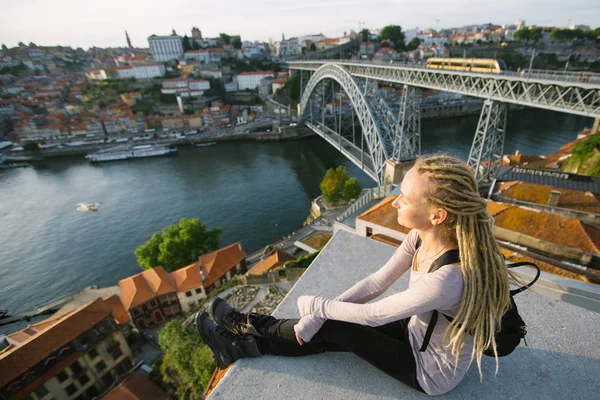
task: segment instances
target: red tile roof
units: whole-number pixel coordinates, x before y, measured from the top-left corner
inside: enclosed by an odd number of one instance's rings
[[[276,249],[274,252],[264,259],[259,262],[251,268],[247,273],[250,274],[258,275],[263,273],[274,268],[278,267],[282,265],[287,261],[297,259],[294,256],[280,249]]]
[[[388,228],[392,229],[405,234],[409,233],[411,230],[401,225],[397,222],[398,214],[396,209],[392,207],[392,203],[396,197],[392,195],[386,198],[356,218],[358,219]]]
[[[503,197],[540,204],[546,205],[551,192],[558,191],[561,193],[557,207],[594,213],[600,213],[600,198],[588,192],[577,190],[559,188],[523,182],[512,181],[510,182],[502,182],[497,185],[495,189]]]
[[[197,262],[190,265],[179,269],[170,273],[175,285],[177,292],[181,292],[185,291],[202,286],[202,280],[200,274],[200,270]]]
[[[123,324],[128,323],[130,319],[128,314],[123,305],[119,296],[117,295],[113,295],[104,299],[105,303],[111,307],[114,319],[119,324]]]
[[[225,273],[237,264],[245,259],[246,254],[243,250],[240,242],[235,243],[223,248],[201,256],[199,258],[199,263],[204,269],[205,278],[204,281],[204,287],[209,287],[217,280],[221,278]]]
[[[205,399],[208,399],[210,395],[217,385],[225,375],[227,371],[232,367],[230,366],[223,370],[216,368],[215,369],[211,378],[207,386],[204,396]]]
[[[170,276],[166,273],[162,267],[159,266],[119,281],[119,285],[121,293],[121,300],[126,310],[146,302],[157,296],[168,293],[175,292],[175,287]]]
[[[549,242],[574,248],[582,251],[596,254],[600,254],[600,229],[585,224],[579,220],[555,215],[518,206],[513,206],[509,205],[504,210],[494,215],[495,225],[507,229],[540,239]],[[488,211],[491,204],[499,204],[488,200]]]
[[[103,395],[102,400],[171,400],[171,397],[149,379],[136,373],[130,373],[119,385],[115,387],[104,396]]]
[[[43,360],[53,352],[63,346],[112,314],[111,309],[102,299],[98,299],[69,313],[53,318],[51,324],[30,337],[9,351],[0,353],[0,388],[4,386]],[[36,324],[39,329],[43,324]]]

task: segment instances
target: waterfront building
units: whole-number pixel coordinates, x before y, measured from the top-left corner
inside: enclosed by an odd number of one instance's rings
[[[247,273],[249,275],[259,275],[263,273],[273,269],[281,266],[287,261],[295,260],[297,258],[283,250],[279,249],[276,249],[272,251],[265,257],[251,268]]]
[[[203,284],[198,264],[197,262],[179,269],[170,273],[176,288],[178,298],[184,313],[188,312],[196,306],[200,304],[202,300],[207,297]]]
[[[260,85],[260,81],[264,78],[268,78],[269,77],[274,78],[273,72],[269,71],[256,71],[252,72],[243,72],[238,75],[238,80],[239,90],[242,91],[248,89],[254,90]]]
[[[146,329],[163,323],[168,319],[181,313],[181,307],[177,297],[176,290],[171,278],[162,267],[158,266],[120,281],[119,286],[123,305],[134,325],[139,329]]]
[[[118,328],[113,318],[111,307],[100,298],[73,311],[60,315],[56,315],[0,339],[0,398],[7,399],[50,400],[92,399],[111,387],[119,377],[127,373],[133,364],[133,358],[124,336]]]
[[[148,39],[150,51],[153,59],[158,62],[170,62],[179,59],[184,54],[182,41],[182,37],[178,36],[174,30],[170,36],[163,36],[151,35]]]

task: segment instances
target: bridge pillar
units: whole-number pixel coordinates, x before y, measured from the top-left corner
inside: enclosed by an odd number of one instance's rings
[[[421,98],[419,89],[412,86],[404,85],[398,118],[399,126],[399,130],[394,147],[394,153],[392,157],[400,161],[414,159],[420,155],[421,151],[421,136],[420,113],[420,104]]]
[[[472,168],[478,182],[480,182],[492,179],[494,174],[502,159],[506,125],[507,113],[507,104],[489,100],[485,100],[471,149],[468,160],[468,164]]]

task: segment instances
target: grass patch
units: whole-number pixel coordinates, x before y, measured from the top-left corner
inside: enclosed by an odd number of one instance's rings
[[[303,241],[305,244],[315,249],[320,250],[325,246],[330,239],[331,239],[332,235],[327,233],[315,233]]]

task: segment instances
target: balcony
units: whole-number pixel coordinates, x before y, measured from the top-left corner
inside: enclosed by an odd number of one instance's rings
[[[527,347],[523,343],[510,356],[500,359],[499,373],[494,377],[495,359],[483,356],[484,383],[480,381],[476,365],[472,365],[466,377],[445,399],[477,398],[497,400],[509,398],[521,399],[596,398],[598,393],[594,388],[600,372],[600,347],[596,345],[600,340],[600,314],[589,310],[600,305],[600,288],[594,285],[562,279],[560,284],[550,284],[553,278],[544,272],[535,289],[524,292],[515,297],[520,313],[528,324]],[[396,399],[431,398],[400,383],[351,353],[326,353],[318,355],[294,358],[270,356],[240,360],[232,366],[210,396],[223,400],[244,398],[331,399]],[[330,296],[337,295],[362,278],[375,271],[389,259],[394,251],[394,247],[339,230],[272,315],[281,318],[295,318],[299,316],[296,304],[298,297],[303,294]],[[407,288],[409,273],[405,273],[385,294],[397,293]],[[521,267],[525,274],[529,273],[529,268]]]

